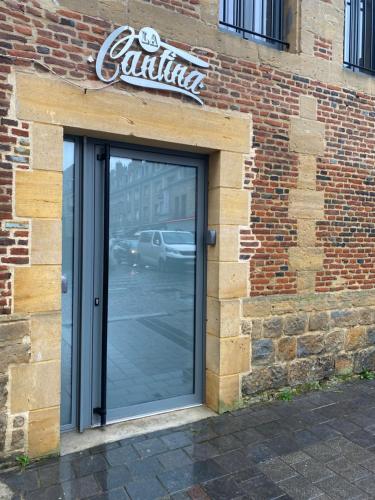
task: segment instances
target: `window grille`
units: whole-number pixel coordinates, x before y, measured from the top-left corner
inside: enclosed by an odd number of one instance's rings
[[[375,22],[375,0],[345,0],[345,22],[344,57],[344,64],[348,67],[354,70],[367,72],[375,74],[375,40],[374,36]]]
[[[219,23],[221,27],[229,31],[240,34],[243,38],[251,40],[266,42],[275,46],[280,49],[287,48],[289,44],[285,41],[284,26],[284,0],[220,0],[220,19]]]

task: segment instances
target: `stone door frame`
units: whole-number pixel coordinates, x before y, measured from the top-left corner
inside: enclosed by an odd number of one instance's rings
[[[249,225],[249,191],[243,188],[244,158],[250,153],[251,117],[243,114],[218,111],[147,93],[131,95],[124,90],[111,88],[101,91],[85,92],[55,78],[20,71],[15,74],[16,88],[14,107],[15,118],[29,122],[31,127],[31,169],[17,169],[15,173],[15,219],[29,220],[31,229],[31,264],[14,268],[14,314],[26,315],[30,322],[31,350],[36,328],[42,337],[42,346],[50,342],[60,343],[61,289],[62,154],[64,133],[77,134],[158,147],[206,154],[209,158],[208,227],[217,230],[217,245],[207,249],[207,294],[205,403],[219,413],[237,405],[241,399],[240,374],[249,371],[249,336],[241,335],[241,298],[248,296],[249,263],[239,261],[239,228]],[[59,411],[60,399],[60,349],[55,350],[54,359],[44,360],[42,347],[39,356],[32,358],[28,364],[10,366],[10,414],[23,413],[28,417],[28,452],[30,456],[39,456],[58,450],[60,429]],[[27,371],[27,380],[21,375]]]

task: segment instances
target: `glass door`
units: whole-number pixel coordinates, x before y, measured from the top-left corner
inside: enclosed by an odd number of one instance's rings
[[[99,404],[94,410],[102,423],[202,403],[203,347],[204,249],[203,243],[204,225],[205,173],[203,159],[107,146],[106,155],[96,155],[103,175],[96,190],[96,196],[103,199],[95,201],[95,233],[101,236],[96,240],[97,252],[97,306],[102,313],[94,320],[94,337],[93,355],[97,368],[93,380],[93,400]],[[99,250],[101,237],[104,246]]]

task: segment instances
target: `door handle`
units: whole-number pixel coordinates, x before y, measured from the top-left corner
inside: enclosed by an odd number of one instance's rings
[[[99,296],[98,298],[97,296],[94,300],[94,302],[95,306],[99,306],[100,302]]]
[[[66,276],[64,275],[62,275],[61,278],[61,293],[65,293],[64,294],[68,293],[68,280]]]

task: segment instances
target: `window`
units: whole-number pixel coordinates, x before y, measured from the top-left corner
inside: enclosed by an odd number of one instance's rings
[[[375,23],[375,0],[346,0],[345,7],[345,32],[344,55],[344,64],[348,67],[354,70],[375,73],[375,39],[374,35]]]
[[[220,26],[229,31],[237,33],[241,35],[246,39],[266,42],[280,49],[288,47],[284,34],[284,0],[220,0]]]

